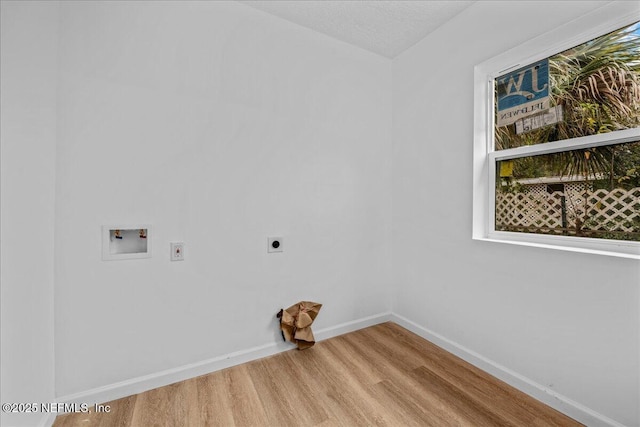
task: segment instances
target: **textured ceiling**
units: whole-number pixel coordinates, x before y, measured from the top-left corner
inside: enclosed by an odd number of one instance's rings
[[[379,54],[389,58],[393,58],[416,43],[428,34],[475,2],[473,1],[425,1],[345,0],[273,0],[251,1],[243,0],[242,3],[300,25]]]

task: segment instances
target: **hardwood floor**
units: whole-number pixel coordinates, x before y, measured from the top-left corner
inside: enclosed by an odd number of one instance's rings
[[[111,408],[111,413],[66,414],[57,417],[54,427],[92,426],[323,426],[581,426],[577,422],[500,381],[394,323],[385,323],[317,343],[312,349],[302,351],[294,350],[107,403]]]

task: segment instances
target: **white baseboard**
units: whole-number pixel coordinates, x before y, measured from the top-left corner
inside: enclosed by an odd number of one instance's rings
[[[465,347],[402,316],[389,312],[355,320],[319,330],[314,332],[317,341],[320,341],[378,324],[391,321],[424,338],[523,392],[586,425],[596,427],[626,427],[621,424],[527,378]],[[286,343],[278,342],[262,345],[195,363],[113,384],[58,398],[57,403],[103,403],[199,376],[282,352],[293,348]],[[49,414],[48,418],[42,420],[41,426],[48,427],[52,425],[56,414]]]
[[[390,321],[393,315],[391,312],[387,312],[371,316],[340,324],[335,326],[322,329],[314,332],[314,335],[317,341],[320,341],[334,337],[365,328],[371,326]]]
[[[292,349],[291,345],[281,342],[274,342],[190,364],[112,384],[69,395],[59,397],[56,402],[63,403],[86,403],[92,405],[96,403],[103,403],[171,384],[272,355]],[[330,327],[314,331],[316,342],[391,320],[392,313],[388,312],[355,320]]]
[[[521,391],[578,421],[588,426],[596,427],[625,427],[625,426],[574,401],[565,396],[560,394],[489,359],[437,333],[419,325],[402,316],[392,313],[389,320],[433,343]]]

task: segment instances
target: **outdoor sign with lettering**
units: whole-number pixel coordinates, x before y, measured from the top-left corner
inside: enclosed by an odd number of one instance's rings
[[[545,59],[496,78],[497,96],[497,126],[503,126],[511,124],[524,117],[539,113],[549,108],[549,73],[548,60]]]
[[[562,106],[555,106],[540,114],[533,115],[519,120],[515,122],[516,134],[520,134],[528,132],[563,121],[563,115]]]

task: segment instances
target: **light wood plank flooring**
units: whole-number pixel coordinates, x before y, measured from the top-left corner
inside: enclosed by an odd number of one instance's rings
[[[524,394],[394,323],[385,323],[317,343],[312,349],[302,351],[294,350],[107,403],[111,408],[111,413],[66,414],[57,417],[54,427],[88,426],[316,426],[581,426],[577,422]]]

